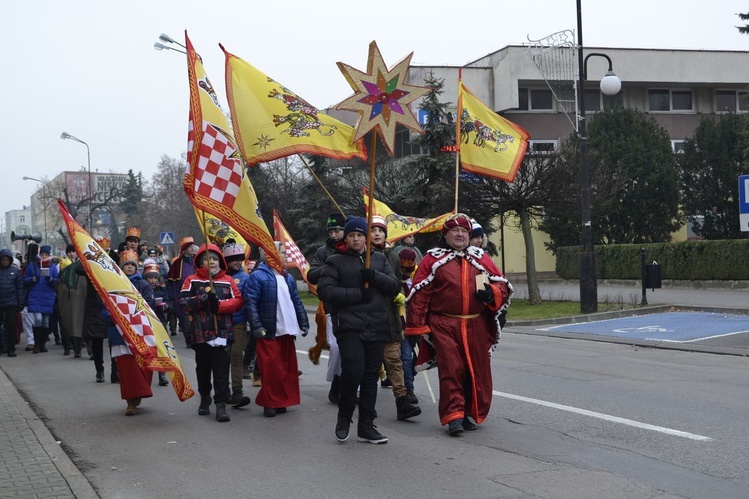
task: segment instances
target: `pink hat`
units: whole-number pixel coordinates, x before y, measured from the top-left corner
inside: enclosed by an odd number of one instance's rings
[[[441,232],[443,236],[451,229],[459,226],[464,228],[470,233],[472,230],[472,226],[471,219],[466,215],[461,213],[457,213],[448,217],[444,224]]]

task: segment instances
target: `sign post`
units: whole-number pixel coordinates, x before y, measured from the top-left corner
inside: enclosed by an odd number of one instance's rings
[[[174,233],[172,232],[161,232],[160,235],[160,244],[164,246],[174,245]]]
[[[749,232],[749,175],[741,175],[738,177],[739,187],[739,204],[740,230],[743,232]]]

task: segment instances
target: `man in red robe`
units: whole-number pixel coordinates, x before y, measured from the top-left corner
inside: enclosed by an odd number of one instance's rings
[[[439,370],[440,391],[439,412],[441,425],[448,425],[449,435],[456,435],[465,430],[475,430],[487,417],[492,401],[492,384],[490,352],[498,343],[501,330],[499,315],[507,308],[513,288],[483,249],[469,245],[471,222],[469,216],[459,213],[447,218],[442,230],[443,240],[439,247],[429,250],[418,267],[408,299],[406,335],[431,334]]]

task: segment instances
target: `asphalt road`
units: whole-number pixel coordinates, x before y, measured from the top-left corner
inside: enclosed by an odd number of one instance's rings
[[[489,418],[477,431],[451,439],[440,425],[429,390],[438,390],[437,371],[418,375],[416,388],[424,413],[411,422],[396,422],[392,391],[379,390],[377,427],[390,438],[389,444],[377,446],[354,441],[338,445],[333,436],[336,408],[328,402],[323,366],[313,366],[305,356],[312,339],[299,339],[302,405],[274,418],[265,418],[254,402],[255,388],[245,387],[254,403],[246,409],[231,409],[232,421],[224,424],[197,415],[197,399],[180,403],[170,388],[154,386],[155,396],[145,401],[136,417],[126,417],[117,385],[95,383],[93,362],[61,355],[61,347],[52,347],[49,354],[34,355],[24,352],[15,359],[2,358],[0,365],[102,498],[302,497],[309,498],[409,497],[544,498],[745,498],[749,489],[749,439],[745,424],[748,405],[749,368],[744,358],[513,333],[509,327],[493,360],[495,399]],[[184,368],[194,384],[194,363],[191,351],[177,344]]]

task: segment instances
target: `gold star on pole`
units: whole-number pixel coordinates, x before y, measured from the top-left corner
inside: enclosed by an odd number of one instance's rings
[[[413,52],[407,56],[389,70],[385,64],[375,41],[369,44],[369,56],[366,74],[342,62],[336,63],[355,93],[335,107],[339,110],[355,111],[359,114],[354,141],[359,140],[369,131],[377,131],[388,150],[389,155],[393,155],[396,127],[399,123],[419,133],[424,131],[408,105],[427,93],[429,88],[407,84],[410,62]]]

